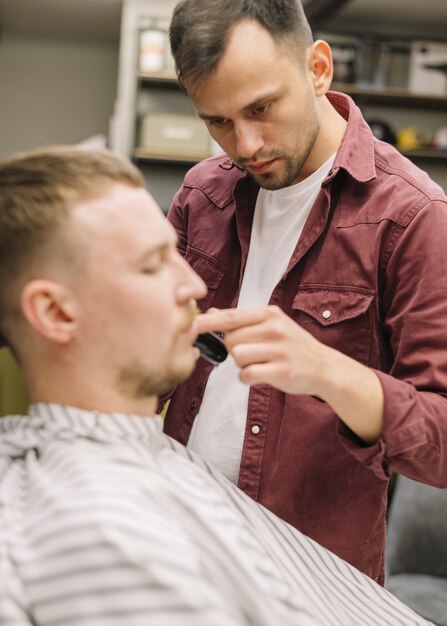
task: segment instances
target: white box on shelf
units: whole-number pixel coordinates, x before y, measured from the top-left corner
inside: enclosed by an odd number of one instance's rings
[[[414,93],[447,96],[447,44],[437,42],[425,41],[414,41],[411,50],[409,80],[409,90]]]
[[[210,155],[209,134],[203,121],[190,115],[166,113],[148,113],[142,118],[139,146],[154,155],[204,158]]]

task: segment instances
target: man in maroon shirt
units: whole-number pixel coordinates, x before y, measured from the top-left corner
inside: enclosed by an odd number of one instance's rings
[[[168,215],[178,234],[180,250],[208,286],[208,296],[200,302],[202,311],[219,308],[199,318],[201,331],[223,331],[232,360],[215,369],[201,361],[191,378],[175,390],[166,415],[165,431],[212,461],[252,497],[378,581],[382,581],[387,489],[391,473],[399,472],[437,486],[447,487],[447,199],[440,188],[392,147],[376,140],[355,104],[345,95],[328,92],[332,78],[331,51],[324,41],[314,41],[298,0],[185,0],[176,7],[171,24],[171,44],[180,81],[213,137],[227,154],[204,161],[188,173]],[[269,293],[263,307],[257,297],[264,289]],[[305,212],[301,227],[294,221],[297,213]],[[285,265],[276,268],[286,249]]]

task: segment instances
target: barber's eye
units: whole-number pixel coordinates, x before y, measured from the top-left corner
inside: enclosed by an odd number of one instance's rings
[[[253,109],[253,113],[256,115],[259,115],[264,113],[267,112],[271,105],[269,104],[265,104],[257,106]]]
[[[209,120],[209,124],[210,126],[219,127],[223,127],[228,121],[228,119],[226,118],[215,118]]]

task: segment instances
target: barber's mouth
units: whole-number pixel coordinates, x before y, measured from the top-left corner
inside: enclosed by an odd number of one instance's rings
[[[262,174],[268,171],[271,167],[275,161],[277,159],[273,159],[271,160],[258,163],[250,163],[246,165],[247,169],[248,169],[255,174]]]

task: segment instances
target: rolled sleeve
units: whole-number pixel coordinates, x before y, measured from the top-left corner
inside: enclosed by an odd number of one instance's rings
[[[339,425],[339,433],[342,444],[358,461],[375,472],[378,477],[386,479],[393,473],[400,473],[421,481],[443,488],[447,487],[446,432],[447,428],[447,398],[439,394],[419,391],[409,383],[401,381],[379,371],[375,371],[381,383],[384,393],[384,423],[382,436],[374,445],[364,446],[341,421]]]

